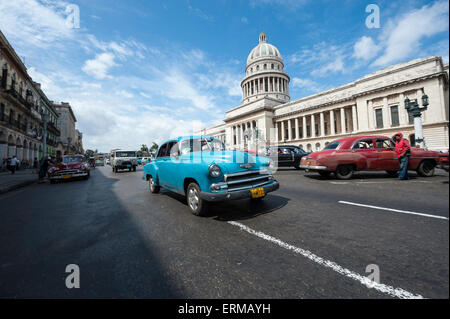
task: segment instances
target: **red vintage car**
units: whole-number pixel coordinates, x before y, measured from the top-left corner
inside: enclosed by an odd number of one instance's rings
[[[66,155],[62,157],[62,161],[52,167],[48,171],[48,176],[52,184],[58,180],[65,180],[75,178],[79,178],[88,179],[90,176],[90,167],[88,163],[83,155]]]
[[[302,158],[300,167],[309,171],[316,171],[321,175],[327,177],[333,172],[338,179],[350,179],[355,171],[386,171],[390,176],[395,176],[399,168],[399,163],[395,149],[395,143],[391,138],[384,136],[357,136],[340,139],[333,141],[321,151],[310,154]],[[439,152],[426,150],[418,148],[411,148],[411,151],[408,169],[417,171],[418,175],[426,177],[433,176],[435,167],[439,164]]]

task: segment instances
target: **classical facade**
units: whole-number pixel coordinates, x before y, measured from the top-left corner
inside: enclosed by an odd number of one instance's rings
[[[79,140],[83,136],[78,135],[75,127],[77,121],[71,106],[66,102],[62,102],[58,104],[52,102],[52,104],[55,108],[57,112],[59,117],[58,124],[58,128],[61,133],[59,141],[62,145],[63,149],[59,150],[64,154],[78,153],[77,145],[81,142]]]
[[[449,64],[444,65],[441,57],[433,56],[391,66],[367,75],[351,83],[290,102],[289,89],[289,77],[284,71],[284,64],[280,53],[277,48],[267,42],[266,35],[263,31],[259,37],[259,43],[249,54],[245,71],[245,76],[241,83],[243,97],[241,105],[227,111],[223,124],[201,130],[197,134],[214,136],[223,140],[229,149],[259,149],[261,145],[288,144],[297,145],[309,151],[320,150],[333,140],[349,136],[374,134],[391,136],[400,130],[415,145],[413,118],[408,114],[404,104],[405,98],[420,100],[423,94],[428,94],[430,106],[422,115],[425,145],[428,149],[440,150],[449,149]]]
[[[1,70],[0,83],[0,161],[15,156],[23,162],[31,162],[36,158],[41,159],[43,148],[43,127],[42,114],[43,112],[40,85],[32,81],[31,77],[27,74],[27,69],[10,44],[0,31],[0,66]],[[55,129],[54,134],[59,136],[59,131]]]

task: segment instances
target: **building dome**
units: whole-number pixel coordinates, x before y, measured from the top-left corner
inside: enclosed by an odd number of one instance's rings
[[[267,98],[284,103],[290,101],[289,90],[290,77],[284,71],[284,64],[280,53],[276,47],[268,43],[266,39],[266,33],[261,32],[259,36],[259,44],[249,53],[245,70],[245,78],[241,81],[242,93],[242,102],[247,103],[255,101],[260,99]]]
[[[259,36],[259,44],[254,48],[252,50],[249,55],[247,59],[247,66],[257,59],[271,57],[277,58],[281,60],[282,59],[281,55],[279,51],[275,46],[268,43],[267,42],[266,38],[266,34],[265,32],[261,32]]]

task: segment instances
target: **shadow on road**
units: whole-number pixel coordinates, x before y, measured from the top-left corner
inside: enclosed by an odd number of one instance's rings
[[[183,295],[182,288],[174,283],[149,238],[144,235],[132,212],[122,204],[123,200],[119,197],[116,183],[122,182],[105,171],[95,170],[89,180],[51,185],[47,183],[30,187],[15,195],[1,198],[0,249],[0,298],[179,298]],[[65,284],[65,279],[68,275],[65,270],[68,264],[77,264],[80,270],[80,289],[68,289]]]
[[[289,199],[278,195],[275,195],[271,193],[264,199],[260,201],[253,201],[250,199],[216,202],[212,202],[208,203],[208,209],[206,215],[203,217],[215,217],[214,219],[221,221],[241,220],[250,219],[265,214],[271,213],[276,211],[287,205]],[[178,201],[185,205],[187,212],[189,209],[185,196],[163,189],[161,189],[160,194],[166,196]]]

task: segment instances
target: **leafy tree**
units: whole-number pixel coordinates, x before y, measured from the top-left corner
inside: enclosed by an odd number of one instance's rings
[[[146,144],[142,144],[141,149],[137,151],[137,156],[140,157],[148,157],[150,153],[149,154],[149,150]]]
[[[89,158],[94,156],[94,151],[89,149],[88,148],[85,152],[85,156],[88,160]]]
[[[152,146],[151,146],[149,151],[151,155],[154,155],[152,156],[156,155],[156,153],[159,147],[157,143],[153,142],[152,141]]]

